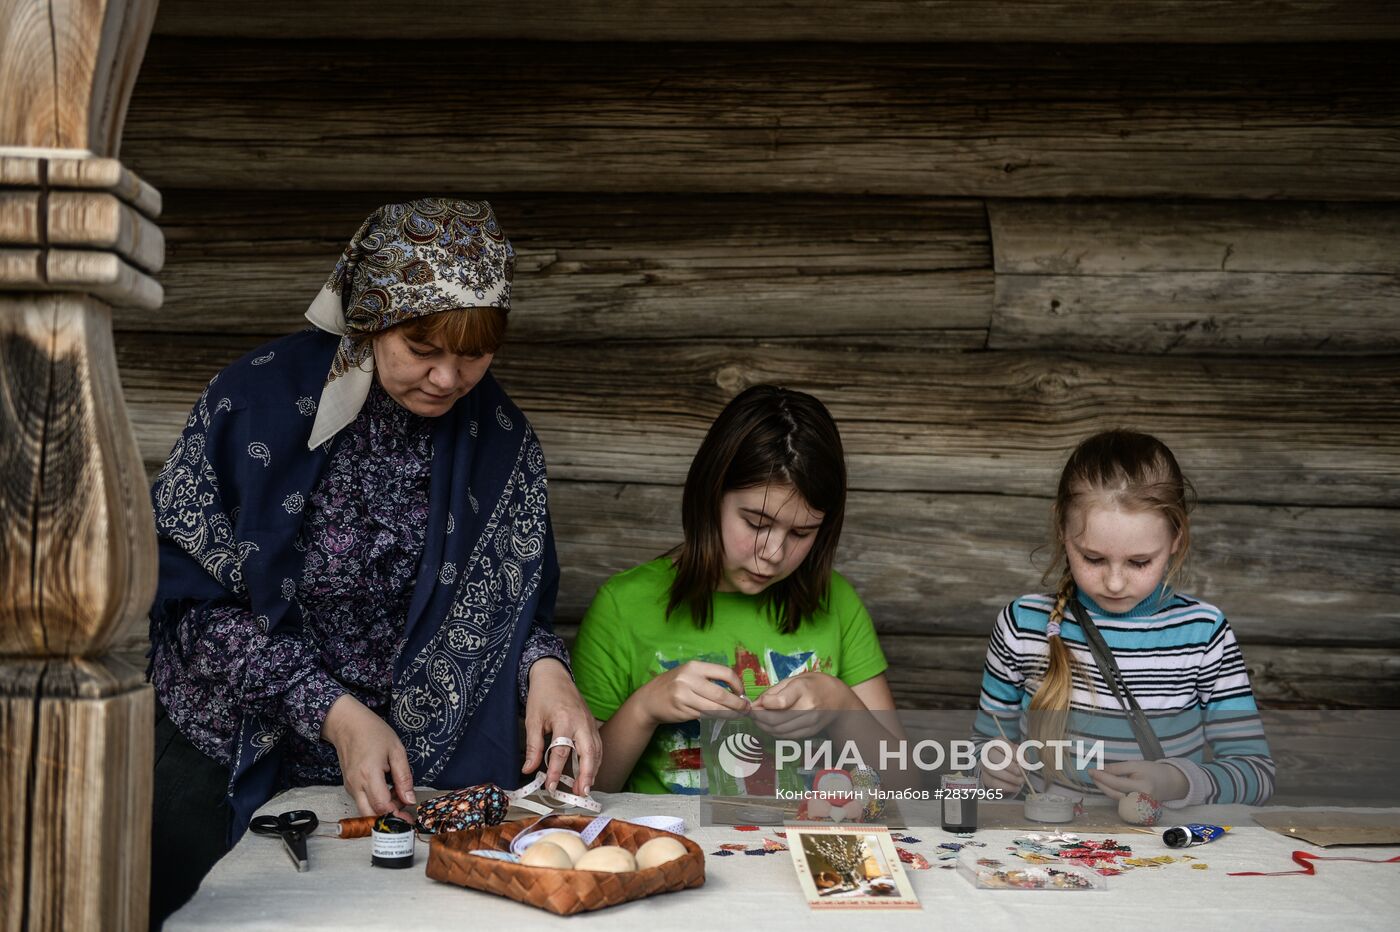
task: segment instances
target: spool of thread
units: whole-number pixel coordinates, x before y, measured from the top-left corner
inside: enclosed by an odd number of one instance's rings
[[[397,869],[412,867],[415,859],[415,835],[412,824],[405,820],[394,816],[383,816],[376,820],[371,831],[372,843],[372,855],[371,862],[373,866]]]

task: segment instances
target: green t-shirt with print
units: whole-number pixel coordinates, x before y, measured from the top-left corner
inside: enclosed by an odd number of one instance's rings
[[[607,721],[636,690],[656,676],[690,660],[714,662],[734,669],[744,682],[749,700],[756,699],[770,686],[807,670],[820,670],[854,686],[884,672],[887,666],[869,614],[848,580],[834,572],[825,606],[790,634],[782,634],[758,596],[720,592],[714,593],[712,623],[700,631],[683,605],[668,619],[664,612],[676,571],[669,557],[663,557],[612,577],[597,593],[583,621],[571,657],[576,684],[597,719]],[[659,725],[624,787],[630,792],[703,794],[710,793],[765,795],[773,791],[760,772],[746,781],[706,770],[701,755],[700,722]]]

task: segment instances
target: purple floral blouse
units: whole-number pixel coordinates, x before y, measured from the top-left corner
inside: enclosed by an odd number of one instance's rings
[[[426,527],[432,454],[431,422],[399,406],[376,382],[356,420],[346,430],[308,504],[296,547],[305,551],[305,571],[297,590],[305,621],[301,632],[264,632],[246,606],[226,603],[193,608],[181,619],[173,639],[153,645],[152,682],[173,723],[200,750],[225,767],[231,762],[240,716],[247,710],[286,723],[290,729],[283,783],[291,786],[342,781],[335,748],[319,736],[330,705],[347,692],[386,719],[392,692],[392,668],[400,650]],[[531,631],[517,671],[521,706],[527,698],[528,671],[535,661],[551,656],[569,665],[563,640],[537,625]]]

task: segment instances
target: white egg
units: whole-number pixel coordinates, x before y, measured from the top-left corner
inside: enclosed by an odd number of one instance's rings
[[[520,863],[527,866],[560,869],[569,869],[573,867],[573,863],[568,853],[560,847],[548,841],[540,841],[531,845],[520,858]]]
[[[588,850],[587,846],[578,835],[562,832],[550,832],[543,840],[564,850],[569,856],[572,863],[576,863]]]
[[[665,836],[659,836],[648,841],[641,846],[636,854],[636,863],[639,870],[648,869],[681,857],[687,853],[684,845],[676,839]]]
[[[631,852],[616,846],[602,846],[588,851],[573,865],[575,869],[617,873],[636,871],[637,867],[636,861]]]

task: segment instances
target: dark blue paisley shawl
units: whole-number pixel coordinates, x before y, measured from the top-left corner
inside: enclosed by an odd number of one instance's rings
[[[539,442],[523,415],[489,374],[433,426],[428,528],[405,627],[406,645],[394,664],[390,721],[405,747],[418,784],[457,788],[487,781],[509,786],[519,781],[516,672],[532,623],[551,626],[559,575],[548,511],[545,464]],[[169,637],[188,609],[213,602],[246,604],[264,631],[296,630],[303,622],[296,592],[305,556],[295,546],[305,507],[328,462],[335,438],[313,451],[306,448],[318,398],[339,339],[310,329],[278,340],[243,357],[210,380],[152,489],[159,544],[160,580],[150,617],[152,643]],[[233,811],[232,841],[237,841],[252,813],[275,792],[288,725],[249,713],[241,721],[230,770],[229,798]]]

